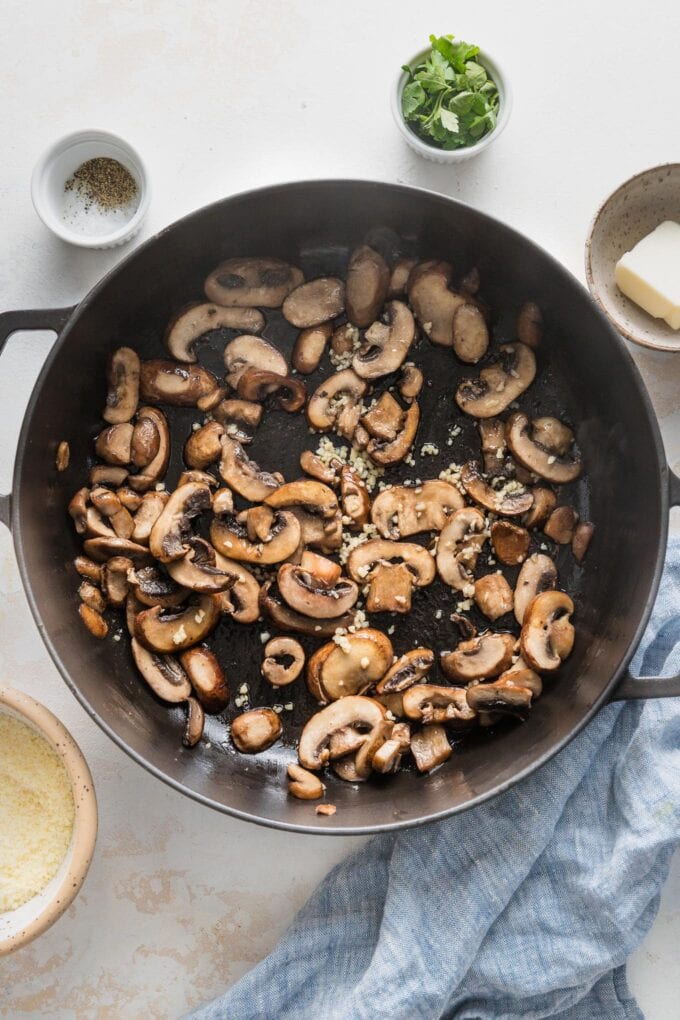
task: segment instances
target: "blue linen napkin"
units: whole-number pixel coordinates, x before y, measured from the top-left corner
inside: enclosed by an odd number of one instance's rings
[[[200,1020],[331,1020],[449,1018],[460,1020],[608,1020],[643,1017],[625,982],[625,961],[652,925],[674,848],[680,840],[680,698],[609,704],[571,744],[527,780],[484,805],[441,822],[399,834],[377,837],[327,875],[273,952],[223,996],[191,1015]],[[680,672],[680,539],[669,543],[667,563],[654,613],[632,667],[637,676]]]

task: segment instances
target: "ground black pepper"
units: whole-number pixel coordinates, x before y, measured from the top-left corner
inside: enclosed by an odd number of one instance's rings
[[[137,184],[130,172],[117,160],[107,157],[96,157],[83,163],[66,182],[64,191],[76,191],[86,204],[86,210],[95,204],[103,209],[115,209],[124,207],[136,197],[138,190]]]

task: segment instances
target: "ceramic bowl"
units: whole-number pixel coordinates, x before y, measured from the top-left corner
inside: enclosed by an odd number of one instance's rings
[[[49,928],[65,911],[77,895],[85,879],[94,851],[97,834],[97,803],[90,770],[80,750],[66,728],[49,710],[29,696],[11,687],[0,685],[0,713],[8,713],[18,718],[44,737],[62,759],[71,783],[75,807],[74,827],[70,844],[59,871],[42,891],[14,910],[0,913],[0,957],[8,954],[30,942]]]
[[[507,78],[496,61],[481,51],[475,59],[484,67],[498,88],[499,98],[499,111],[496,127],[474,144],[457,150],[444,150],[426,142],[415,133],[403,118],[401,99],[403,90],[408,81],[407,72],[401,71],[398,75],[391,96],[391,107],[396,126],[411,149],[426,160],[441,164],[451,164],[467,161],[488,148],[501,134],[507,125],[512,107],[512,94]],[[422,50],[405,63],[412,67],[421,62],[430,51],[430,47]]]
[[[83,130],[59,139],[45,151],[36,164],[31,178],[31,196],[34,207],[41,220],[56,236],[71,244],[92,249],[106,249],[116,247],[130,241],[139,231],[147,214],[150,197],[149,180],[144,163],[135,149],[119,136],[100,130]],[[127,219],[106,232],[84,232],[75,228],[64,214],[66,181],[83,162],[96,157],[108,157],[117,160],[131,173],[138,186],[139,200],[135,210]]]
[[[641,172],[620,185],[601,205],[591,224],[585,247],[585,268],[588,286],[595,300],[619,333],[636,344],[659,350],[680,352],[680,331],[674,330],[662,320],[654,318],[622,294],[615,282],[615,266],[620,257],[662,222],[666,220],[680,221],[680,163],[668,163]]]

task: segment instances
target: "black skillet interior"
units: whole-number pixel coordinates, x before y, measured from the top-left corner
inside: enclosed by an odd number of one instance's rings
[[[163,232],[128,259],[86,299],[43,370],[26,419],[14,488],[18,554],[35,610],[53,655],[74,692],[110,735],[160,777],[221,809],[275,825],[322,831],[369,831],[395,824],[414,824],[470,805],[511,783],[566,741],[600,699],[631,652],[653,586],[666,527],[658,433],[644,390],[626,352],[577,282],[544,253],[516,233],[472,209],[431,194],[401,187],[358,182],[316,182],[264,189],[203,209]],[[328,797],[339,809],[332,819],[316,817],[312,805],[286,797],[285,766],[293,757],[293,743],[314,705],[300,680],[291,693],[274,691],[258,677],[265,623],[244,627],[224,619],[212,641],[229,677],[233,696],[247,682],[252,706],[294,702],[294,711],[283,711],[284,740],[265,754],[246,758],[232,750],[224,718],[210,719],[206,743],[190,751],[181,746],[184,711],[160,704],[136,675],[126,640],[95,642],[77,622],[77,578],[71,563],[79,548],[65,511],[67,499],[84,482],[105,395],[106,360],[114,347],[129,343],[144,357],[162,357],[164,324],[181,305],[201,297],[203,279],[221,258],[242,254],[273,254],[300,265],[307,277],[344,272],[351,248],[369,242],[392,261],[400,255],[451,260],[458,276],[478,265],[483,283],[480,297],[491,308],[494,344],[514,339],[516,310],[529,297],[541,303],[547,324],[537,380],[518,403],[531,414],[556,414],[575,427],[586,463],[586,475],[559,495],[598,528],[585,566],[577,567],[569,551],[537,536],[557,562],[561,585],[575,597],[577,637],[574,653],[557,676],[548,681],[526,724],[506,723],[458,742],[453,759],[429,778],[407,771],[357,788],[330,777]],[[449,464],[480,456],[476,422],[458,413],[453,397],[458,381],[470,372],[452,354],[421,339],[411,354],[426,376],[414,467],[398,466],[384,475],[389,482],[436,477]],[[413,612],[406,617],[373,616],[371,624],[389,630],[397,655],[419,644],[441,651],[456,644],[457,630],[447,617],[455,609],[456,595],[437,581],[415,595]],[[248,452],[262,467],[298,478],[300,451],[316,448],[320,437],[309,433],[303,416],[269,411]],[[181,449],[198,412],[172,410],[173,456],[167,482],[172,487],[181,468]],[[265,336],[289,355],[295,333],[276,311],[267,313]],[[223,344],[236,333],[221,330],[200,347],[200,362],[221,375]],[[63,475],[54,475],[54,449],[61,438],[71,442],[71,465]],[[309,391],[333,369],[326,356],[319,371],[307,379]],[[438,454],[419,455],[423,443],[435,444]],[[513,618],[499,623],[515,631]]]

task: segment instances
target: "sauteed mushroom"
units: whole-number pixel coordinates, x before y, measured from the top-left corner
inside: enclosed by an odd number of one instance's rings
[[[263,414],[263,408],[261,404],[253,401],[232,398],[221,400],[212,411],[213,419],[223,425],[228,435],[242,443],[249,443],[252,437],[243,431],[243,427],[253,429],[259,425]]]
[[[345,301],[345,285],[342,280],[332,277],[323,277],[302,284],[288,294],[283,303],[282,310],[285,319],[298,328],[309,328],[333,319],[343,312]]]
[[[309,399],[307,407],[307,417],[310,425],[319,431],[328,431],[337,425],[340,432],[348,438],[352,436],[360,415],[359,402],[366,392],[367,388],[366,382],[358,377],[352,369],[346,369],[332,375],[322,382]]]
[[[402,302],[394,300],[387,304],[381,321],[377,319],[365,333],[365,341],[354,356],[351,366],[357,375],[365,379],[373,380],[396,371],[403,364],[415,337],[415,323],[410,309]]]
[[[384,490],[374,499],[371,511],[371,519],[383,537],[397,540],[425,531],[441,531],[454,511],[462,508],[464,504],[463,498],[457,488],[444,480],[428,480],[418,486],[393,486]]]
[[[578,516],[573,509],[567,506],[558,506],[550,515],[547,521],[543,526],[543,530],[546,535],[558,544],[562,545],[566,545],[572,542],[578,520]]]
[[[140,391],[142,399],[151,403],[158,403],[176,406],[196,406],[198,399],[207,395],[218,387],[217,379],[200,365],[159,359],[142,362],[140,376]]]
[[[205,281],[205,293],[209,301],[228,307],[235,306],[243,308],[256,307],[275,308],[280,306],[289,292],[301,284],[304,278],[300,270],[277,258],[248,257],[250,258],[231,258],[221,262]]]
[[[209,714],[219,714],[227,707],[229,699],[229,688],[223,671],[214,653],[205,646],[198,645],[183,652],[179,657],[180,662],[187,674],[197,698],[205,712]]]
[[[594,525],[589,522],[582,522],[576,526],[572,540],[572,552],[577,562],[581,563],[586,554],[594,532]]]
[[[259,616],[259,603],[260,587],[258,581],[243,564],[216,553],[216,567],[235,577],[234,585],[226,592],[219,593],[214,596],[221,612],[228,614],[238,623],[245,624],[254,622]]]
[[[187,714],[186,724],[182,740],[183,745],[187,747],[193,747],[197,745],[203,734],[205,721],[204,710],[198,701],[194,697],[189,697],[186,702]]]
[[[541,344],[543,333],[543,317],[540,308],[535,302],[527,301],[520,309],[517,319],[516,330],[518,339],[523,343],[532,348],[536,348]]]
[[[312,696],[323,704],[353,695],[362,694],[385,673],[392,660],[393,652],[391,642],[381,631],[367,628],[343,636],[339,643],[334,640],[322,645],[308,660],[306,673],[307,685]]]
[[[408,718],[419,721],[424,724],[453,725],[469,724],[475,720],[476,715],[467,702],[465,689],[458,687],[450,687],[427,684],[418,684],[407,689],[403,695],[404,712]]]
[[[164,563],[179,559],[187,554],[190,548],[188,540],[190,534],[191,520],[209,508],[211,504],[210,488],[202,483],[190,483],[175,490],[161,512],[152,529],[149,540],[149,548],[154,557]]]
[[[166,564],[169,575],[180,586],[201,593],[211,594],[227,590],[233,586],[236,580],[235,575],[219,568],[216,563],[216,552],[209,543],[202,539],[194,536],[187,539],[186,543],[189,548],[184,556]]]
[[[129,571],[134,568],[132,560],[124,556],[114,556],[102,565],[101,583],[102,591],[110,605],[117,608],[121,607],[125,603],[129,589],[128,576]]]
[[[296,412],[304,406],[307,394],[304,383],[292,376],[281,376],[276,373],[249,368],[241,374],[238,384],[237,391],[239,397],[251,401],[262,401],[272,396],[274,406],[290,413]]]
[[[490,530],[490,536],[496,558],[502,563],[509,566],[515,566],[521,564],[526,558],[531,540],[528,531],[524,528],[508,520],[500,520],[493,523]]]
[[[264,499],[280,486],[283,476],[272,474],[261,469],[253,460],[249,459],[241,444],[224,434],[220,440],[222,449],[222,453],[219,465],[219,472],[221,477],[230,489],[247,499],[254,502]]]
[[[327,464],[317,455],[308,450],[304,450],[300,455],[300,466],[303,471],[310,476],[328,485],[335,485],[338,480],[338,470],[341,465],[341,461],[337,460]]]
[[[371,503],[369,494],[365,484],[355,471],[348,465],[343,465],[340,472],[340,485],[342,512],[348,526],[355,530],[362,528],[368,521],[371,508]]]
[[[465,363],[477,363],[486,353],[489,343],[489,331],[484,317],[478,306],[469,301],[458,306],[453,316],[452,322],[453,348],[458,358]]]
[[[554,509],[557,501],[553,490],[540,486],[531,489],[534,500],[533,506],[530,509],[522,518],[522,522],[525,527],[530,529],[539,528],[544,524]]]
[[[411,362],[406,362],[402,367],[401,375],[398,384],[398,388],[400,395],[404,401],[410,404],[421,392],[424,381],[423,372]]]
[[[157,452],[151,461],[143,467],[137,475],[131,475],[127,482],[134,491],[145,492],[158,483],[167,470],[170,454],[170,436],[168,424],[164,414],[156,408],[146,406],[140,408],[137,416],[138,420],[145,419],[152,422],[158,434],[159,440]]]
[[[473,639],[460,642],[455,650],[441,654],[441,666],[446,676],[453,680],[464,682],[498,675],[510,666],[516,639],[509,633],[492,632],[488,631]]]
[[[449,347],[453,345],[453,318],[458,308],[466,302],[467,298],[449,289],[453,268],[446,262],[429,261],[417,265],[410,274],[408,285],[409,302],[420,325],[425,333],[433,343]]]
[[[115,537],[104,537],[90,538],[85,540],[83,547],[87,556],[98,562],[104,562],[114,556],[127,556],[136,564],[146,564],[149,559],[149,550],[143,546],[131,541],[119,538]]]
[[[373,539],[352,550],[348,559],[348,572],[354,580],[362,583],[369,582],[369,591],[365,608],[370,612],[395,611],[401,613],[409,612],[411,607],[411,595],[413,587],[428,586],[434,578],[435,572],[434,560],[428,550],[416,544],[403,542],[399,543],[381,539]]]
[[[287,686],[295,681],[302,671],[305,661],[305,653],[297,640],[285,637],[278,637],[267,642],[264,649],[265,657],[261,666],[261,674],[272,686],[279,687]]]
[[[236,338],[226,345],[224,352],[224,362],[227,372],[226,381],[233,389],[237,388],[242,375],[249,369],[271,372],[284,377],[288,375],[288,366],[284,357],[273,345],[263,338],[253,335],[245,334]]]
[[[472,580],[472,572],[475,568],[478,555],[487,537],[484,518],[480,511],[472,507],[464,507],[454,512],[440,534],[437,546],[436,559],[437,571],[444,582],[459,591],[473,593]]]
[[[192,431],[184,446],[184,460],[190,468],[201,470],[206,468],[211,464],[220,459],[222,452],[221,439],[224,433],[224,427],[218,422],[213,420],[208,422],[196,431]]]
[[[283,602],[276,588],[270,580],[262,586],[259,595],[259,605],[261,613],[282,631],[305,634],[319,639],[331,637],[339,630],[346,630],[354,624],[354,616],[352,612],[330,619],[314,619],[297,612]]]
[[[346,294],[346,307],[349,321],[358,327],[365,327],[375,320],[386,297],[390,282],[390,272],[382,256],[372,248],[363,244],[352,252],[347,269]]]
[[[134,516],[134,526],[132,538],[135,543],[148,544],[151,532],[169,499],[169,493],[165,492],[151,491],[144,494],[139,508]]]
[[[382,440],[391,441],[395,439],[402,429],[405,417],[405,413],[390,392],[386,391],[370,406],[368,410],[361,418],[361,424],[372,437]]]
[[[419,404],[415,400],[405,414],[403,426],[396,438],[389,442],[376,438],[371,439],[367,446],[367,452],[373,461],[380,465],[389,466],[400,462],[407,456],[414,442],[420,417]]]
[[[555,671],[572,651],[575,634],[571,619],[574,608],[573,600],[565,593],[558,591],[545,591],[536,596],[529,605],[524,614],[520,639],[522,656],[532,668],[542,673]]]
[[[517,579],[514,596],[514,610],[517,621],[521,626],[527,608],[536,595],[555,588],[557,580],[557,570],[552,560],[546,554],[534,553],[526,560],[521,569]]]
[[[280,736],[283,730],[281,719],[271,708],[258,708],[243,713],[232,720],[231,729],[231,736],[234,744],[241,753],[254,754],[259,753],[269,748]]]
[[[308,800],[318,799],[323,796],[325,788],[317,776],[303,768],[299,765],[294,763],[290,763],[287,768],[287,774],[289,779],[288,788],[289,794],[299,799]]]
[[[216,550],[226,557],[244,562],[264,565],[282,562],[294,553],[299,544],[301,531],[297,518],[289,511],[280,511],[275,514],[269,536],[264,540],[255,543],[249,540],[245,520],[226,514],[214,519],[210,528],[211,541]]]
[[[210,595],[203,595],[195,601],[178,612],[169,613],[160,606],[154,606],[139,613],[135,622],[135,635],[144,646],[152,651],[163,653],[176,653],[202,642],[215,626],[219,617],[219,608]]]
[[[351,728],[367,733],[365,742],[357,753],[356,767],[358,776],[368,775],[370,771],[370,757],[375,737],[380,735],[385,721],[385,709],[381,704],[373,699],[356,695],[342,698],[318,712],[306,723],[301,734],[298,752],[300,763],[306,769],[317,771],[330,761],[329,744],[332,736],[340,730]]]
[[[265,323],[263,314],[256,308],[223,307],[212,303],[199,303],[189,305],[181,310],[168,324],[165,341],[169,354],[177,361],[194,364],[197,360],[196,343],[208,332],[222,328],[235,329],[251,333],[261,333]]]
[[[506,427],[508,444],[515,458],[526,468],[535,474],[555,484],[563,484],[573,481],[579,476],[582,467],[580,455],[576,452],[570,456],[567,452],[573,443],[573,433],[555,418],[538,418],[531,422],[526,414],[518,412],[509,417]]]
[[[532,350],[523,343],[502,345],[490,364],[481,370],[477,379],[465,379],[460,385],[456,393],[456,401],[461,410],[470,415],[480,418],[489,418],[500,414],[530,386],[536,375],[536,361]]]
[[[294,507],[300,507],[325,519],[333,518],[338,512],[338,501],[334,492],[327,486],[320,482],[305,478],[296,481],[283,484],[264,498],[266,505],[274,509],[288,509]]]
[[[380,694],[388,694],[403,691],[421,681],[431,669],[434,662],[434,654],[431,649],[421,648],[415,648],[398,658],[376,685],[376,692]]]
[[[102,431],[98,436],[95,442],[95,453],[109,464],[116,465],[126,465],[130,463],[131,457],[131,448],[133,432],[133,426],[128,422],[120,424],[112,425]]]
[[[475,581],[474,588],[474,599],[481,612],[490,620],[495,621],[513,610],[513,591],[505,577],[499,572],[482,576]]]
[[[78,608],[79,615],[84,624],[92,636],[102,641],[108,635],[108,625],[99,611],[82,601]]]
[[[389,282],[388,295],[389,298],[399,297],[405,294],[411,272],[417,263],[416,259],[401,258],[395,264],[392,270]]]
[[[122,424],[131,420],[137,408],[139,397],[140,371],[140,359],[136,352],[128,347],[121,347],[116,350],[110,359],[108,373],[108,389],[105,408],[101,415],[105,421],[112,425]]]
[[[139,612],[146,606],[153,606],[158,605],[164,608],[177,607],[188,598],[190,592],[177,584],[156,566],[148,566],[128,571],[127,578],[129,587],[140,604]]]
[[[326,322],[304,329],[299,333],[292,354],[292,363],[296,371],[306,375],[315,371],[318,367],[332,332],[332,326],[330,322]]]
[[[168,703],[179,703],[185,701],[191,694],[191,686],[189,680],[179,662],[171,655],[163,655],[147,649],[134,636],[131,640],[131,648],[135,664],[142,677],[157,696]]]
[[[529,492],[518,482],[514,480],[505,483],[501,489],[494,489],[488,482],[483,479],[476,462],[470,461],[465,464],[460,474],[460,480],[468,495],[477,503],[493,513],[504,516],[512,516],[524,514],[529,510],[533,503],[533,494]]]
[[[452,751],[445,729],[439,725],[428,725],[411,737],[410,747],[416,766],[420,772],[430,772],[450,758]]]
[[[357,585],[349,579],[342,578],[331,584],[308,570],[287,562],[279,568],[277,578],[278,589],[285,602],[294,610],[315,619],[331,619],[348,612],[356,603],[359,592]]]

